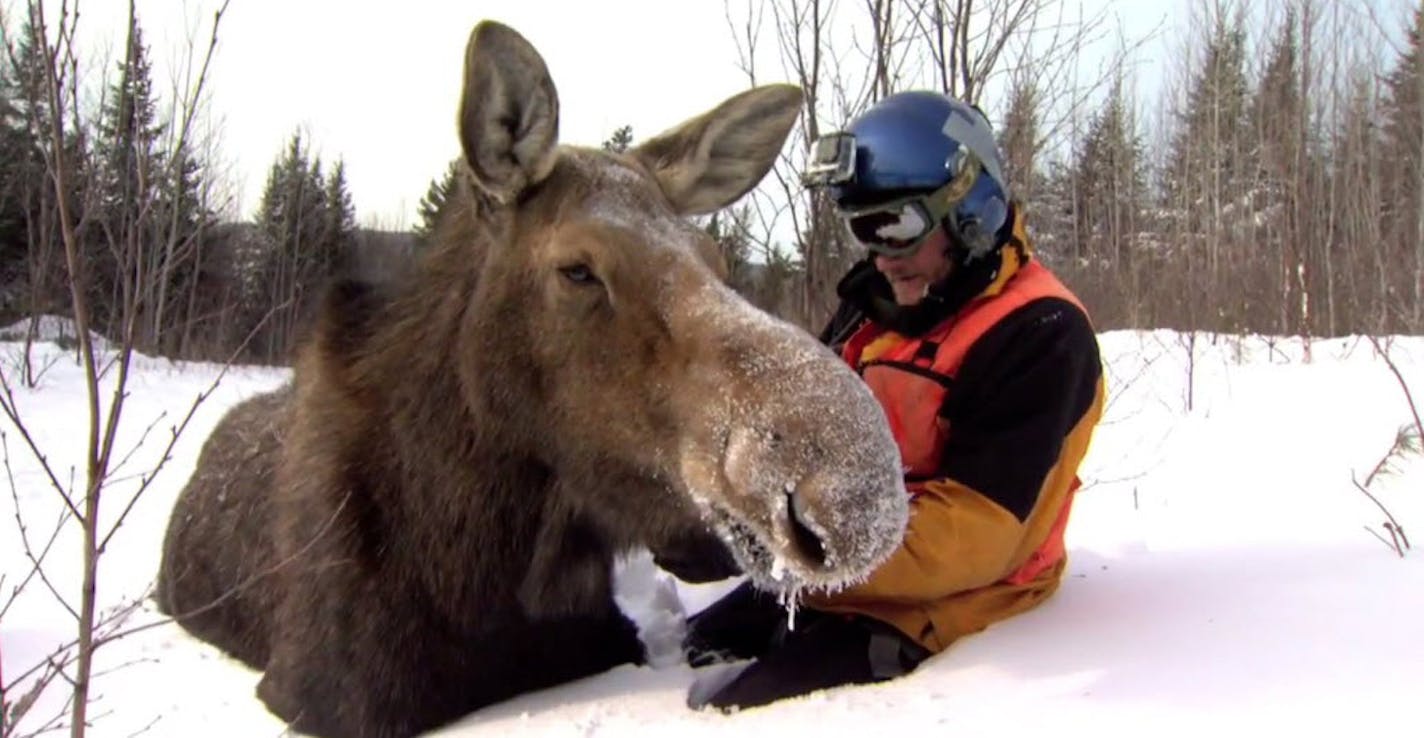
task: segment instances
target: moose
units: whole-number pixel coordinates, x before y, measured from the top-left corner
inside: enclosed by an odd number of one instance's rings
[[[791,598],[804,589],[832,590],[861,580],[901,542],[909,510],[896,447],[879,406],[852,370],[805,332],[756,310],[725,285],[714,245],[686,216],[711,213],[747,193],[768,172],[798,115],[802,93],[789,84],[753,88],[623,154],[558,144],[558,96],[544,61],[525,37],[488,20],[474,27],[467,48],[458,123],[462,175],[433,240],[408,277],[386,289],[348,282],[331,286],[297,355],[290,384],[234,406],[204,443],[195,472],[176,503],[163,545],[156,600],[184,629],[263,673],[256,692],[269,710],[305,734],[370,738],[408,736],[435,728],[488,704],[644,658],[635,627],[612,600],[611,567],[617,555],[645,546],[676,575],[709,575],[698,565],[721,556],[758,586]]]

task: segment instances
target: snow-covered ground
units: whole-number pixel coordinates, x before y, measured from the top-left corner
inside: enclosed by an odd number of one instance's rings
[[[1197,336],[1194,361],[1187,361],[1186,337],[1172,332],[1115,332],[1100,336],[1109,372],[1110,406],[1090,453],[1069,533],[1070,573],[1060,593],[1040,609],[957,643],[906,678],[882,685],[839,689],[731,716],[689,712],[683,696],[698,673],[680,664],[617,670],[488,708],[439,733],[444,736],[642,736],[736,734],[852,736],[923,733],[970,736],[1051,734],[1105,736],[1297,733],[1411,736],[1424,732],[1424,508],[1424,465],[1410,458],[1370,489],[1414,537],[1415,550],[1402,559],[1382,542],[1384,513],[1352,485],[1351,474],[1363,480],[1411,418],[1400,387],[1365,339],[1315,341],[1308,362],[1299,340]],[[279,736],[285,729],[252,694],[259,676],[167,624],[110,644],[100,654],[93,736],[263,736]],[[227,406],[286,381],[283,369],[231,368],[175,446],[174,457],[113,539],[102,565],[102,600],[112,605],[141,595],[152,582],[169,509],[194,465],[199,447]],[[171,426],[213,381],[219,367],[139,358],[134,366],[120,458],[154,425],[120,474],[139,475],[160,456]],[[58,475],[81,477],[88,413],[74,357],[52,344],[38,344],[35,356],[48,367],[36,389],[16,389],[18,407]],[[16,498],[32,542],[43,543],[62,508],[22,441],[6,420],[3,427],[16,493],[0,495],[0,607],[28,569],[16,523]],[[13,679],[70,635],[69,617],[42,583],[33,582],[0,621],[4,679]],[[648,622],[654,641],[676,625],[658,601],[661,574],[636,559],[619,578],[630,612]],[[57,590],[72,597],[79,579],[76,537],[61,537],[45,566]],[[1424,337],[1392,339],[1390,352],[1424,402]],[[685,609],[696,610],[725,587],[677,587]],[[125,506],[133,480],[112,490],[105,504],[111,517]],[[0,358],[11,378],[20,344],[0,342]],[[157,619],[146,607],[128,625]]]

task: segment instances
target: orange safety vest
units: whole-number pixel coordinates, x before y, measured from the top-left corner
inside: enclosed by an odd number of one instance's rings
[[[1059,298],[1083,309],[1081,302],[1047,269],[1034,259],[1021,267],[995,295],[979,296],[927,334],[902,341],[881,354],[861,362],[863,351],[887,330],[868,321],[845,343],[842,357],[859,372],[883,408],[901,453],[907,488],[912,496],[921,492],[924,482],[940,476],[941,453],[952,430],[939,412],[968,351],[990,329],[1009,314],[1028,303],[1043,298]],[[1074,492],[1081,485],[1076,475],[1048,536],[1026,562],[1002,581],[1012,584],[1025,584],[1062,560],[1065,552],[1064,537]]]

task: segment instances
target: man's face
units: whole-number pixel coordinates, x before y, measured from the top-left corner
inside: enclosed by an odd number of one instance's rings
[[[948,276],[952,266],[947,254],[949,246],[948,234],[942,226],[933,230],[913,253],[901,257],[875,256],[874,265],[889,281],[897,304],[904,306],[912,306],[923,300],[930,285]]]

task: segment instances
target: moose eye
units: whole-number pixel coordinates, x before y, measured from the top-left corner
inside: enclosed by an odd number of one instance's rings
[[[558,268],[563,277],[573,284],[590,286],[600,284],[600,281],[590,268],[585,264],[580,263]]]

